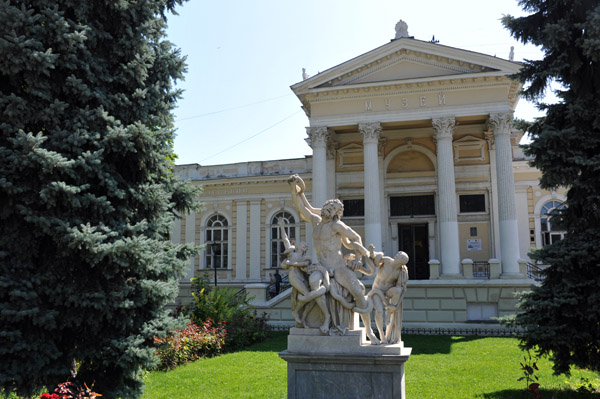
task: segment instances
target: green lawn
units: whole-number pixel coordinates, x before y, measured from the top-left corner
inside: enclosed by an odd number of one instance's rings
[[[406,390],[408,399],[423,399],[427,398],[456,399],[472,398],[499,399],[520,398],[524,383],[516,381],[522,374],[519,364],[523,356],[517,345],[518,340],[510,338],[433,336],[405,335],[405,345],[413,348],[412,355],[406,365]],[[219,357],[201,360],[178,368],[169,372],[151,372],[146,379],[146,393],[143,399],[178,398],[265,398],[274,399],[287,398],[286,363],[278,357],[278,352],[286,349],[287,333],[276,333],[274,337],[245,351],[223,355]],[[544,399],[600,398],[600,394],[581,394],[570,388],[564,376],[556,377],[552,376],[550,361],[542,360],[537,363],[540,369],[538,373]],[[575,370],[570,378],[571,386],[583,377],[599,386],[598,376],[593,373]]]

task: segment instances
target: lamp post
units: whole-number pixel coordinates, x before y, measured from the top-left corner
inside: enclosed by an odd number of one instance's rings
[[[214,286],[217,287],[217,267],[215,255],[216,251],[220,248],[220,244],[214,241],[209,243],[210,249],[211,247],[212,262],[214,273]]]

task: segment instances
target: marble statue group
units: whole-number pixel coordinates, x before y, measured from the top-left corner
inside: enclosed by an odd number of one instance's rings
[[[287,236],[284,223],[280,221],[279,226],[284,243],[286,259],[281,264],[282,268],[287,269],[290,283],[293,287],[292,296],[292,313],[298,328],[319,328],[322,334],[331,335],[344,335],[351,324],[353,313],[359,313],[365,327],[365,331],[372,345],[401,343],[402,313],[402,303],[406,292],[408,273],[406,266],[409,257],[401,251],[393,258],[386,256],[381,252],[376,252],[371,244],[368,249],[364,247],[360,236],[342,221],[343,205],[341,201],[336,199],[327,200],[321,209],[313,207],[306,198],[304,181],[298,175],[293,175],[288,179],[294,204],[300,215],[301,219],[311,224],[314,251],[317,259],[311,259],[309,255],[309,245],[305,242],[292,243]],[[360,273],[369,276],[375,275],[371,289],[367,294],[363,284],[356,275]],[[371,327],[371,313],[375,310],[375,322],[379,335],[377,339]],[[348,250],[345,256],[342,251],[342,246]]]

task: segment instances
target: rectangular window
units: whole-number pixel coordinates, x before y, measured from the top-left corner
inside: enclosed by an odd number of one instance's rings
[[[486,211],[485,202],[485,194],[475,194],[473,195],[459,195],[459,201],[460,213],[473,213],[484,212]]]
[[[364,199],[345,199],[342,201],[344,206],[343,217],[364,217]]]
[[[417,195],[414,196],[390,197],[390,210],[391,216],[412,216],[431,215],[435,215],[434,195]]]

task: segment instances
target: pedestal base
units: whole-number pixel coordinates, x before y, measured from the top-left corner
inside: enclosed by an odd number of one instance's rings
[[[411,348],[405,348],[402,344],[390,345],[371,345],[367,343],[363,329],[347,331],[344,336],[324,336],[311,329],[292,329],[288,338],[288,350],[282,352],[278,355],[288,363],[288,399],[349,399],[362,398],[385,399],[405,399],[404,364],[410,357]]]

